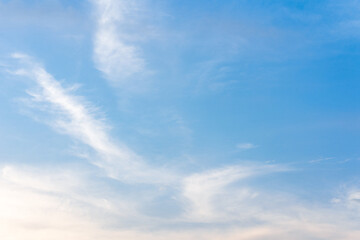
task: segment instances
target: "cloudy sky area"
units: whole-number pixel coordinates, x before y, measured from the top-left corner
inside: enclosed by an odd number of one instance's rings
[[[55,0],[0,0],[0,240],[61,240],[65,239],[92,240],[102,239],[151,240],[185,239],[194,240],[288,240],[349,240],[360,239],[360,80],[360,0],[308,0],[199,0],[195,1],[163,0],[91,0],[87,1]]]

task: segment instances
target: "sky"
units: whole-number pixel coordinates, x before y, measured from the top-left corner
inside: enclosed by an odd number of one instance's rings
[[[276,0],[272,1],[258,0],[131,0],[0,0],[0,240],[57,240],[70,239],[181,240],[288,240],[360,240],[360,66],[360,0]]]

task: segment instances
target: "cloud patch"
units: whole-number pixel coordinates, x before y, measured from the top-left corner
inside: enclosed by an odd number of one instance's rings
[[[129,26],[135,21],[136,21],[139,8],[138,1],[133,1],[97,0],[93,0],[92,2],[94,6],[96,19],[96,28],[94,36],[94,59],[96,67],[102,72],[107,80],[114,84],[119,84],[123,86],[130,79],[135,75],[141,73],[145,70],[145,61],[141,55],[141,50],[131,42],[132,38],[129,34]]]
[[[236,146],[237,149],[242,150],[247,150],[257,148],[258,146],[252,143],[244,142],[246,143],[238,143]]]

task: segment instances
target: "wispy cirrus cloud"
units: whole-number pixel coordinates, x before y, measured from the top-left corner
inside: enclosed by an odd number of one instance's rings
[[[277,172],[287,171],[290,170],[282,166],[270,165],[253,165],[230,166],[224,168],[220,168],[194,174],[187,177],[183,180],[183,195],[188,201],[188,205],[186,217],[196,221],[204,222],[221,221],[233,219],[234,208],[229,212],[224,211],[229,207],[230,209],[241,202],[245,199],[252,199],[257,195],[256,191],[252,191],[248,187],[232,188],[228,186],[244,179],[246,179]],[[230,196],[229,192],[236,192],[237,196],[228,201],[222,196]]]
[[[252,169],[228,167],[229,168],[218,169],[202,173],[197,173],[192,175],[185,178],[183,182],[183,194],[186,199],[189,200],[189,205],[188,214],[191,219],[199,219],[199,221],[213,221],[217,216],[215,208],[214,199],[217,195],[224,193],[225,187],[231,183],[243,178],[249,177],[253,174]]]
[[[90,147],[98,156],[90,160],[96,165],[104,168],[111,177],[124,181],[137,182],[159,182],[166,183],[174,178],[175,174],[169,174],[165,170],[162,174],[160,170],[156,170],[148,166],[141,157],[125,145],[114,141],[110,136],[108,132],[108,126],[102,121],[95,117],[95,111],[93,107],[78,96],[72,94],[67,90],[37,62],[29,56],[20,53],[16,53],[12,56],[22,62],[21,67],[12,73],[32,79],[36,83],[37,89],[33,91],[27,91],[31,98],[31,102],[41,108],[43,108],[54,117],[48,122],[54,129],[68,135],[86,145]]]
[[[145,70],[145,61],[141,55],[141,50],[131,42],[132,37],[128,34],[129,28],[136,19],[139,10],[138,1],[133,1],[129,2],[125,1],[105,0],[92,0],[95,9],[96,23],[96,28],[94,38],[94,59],[96,67],[103,73],[106,79],[115,84],[122,84],[130,79],[133,75],[141,73]]]

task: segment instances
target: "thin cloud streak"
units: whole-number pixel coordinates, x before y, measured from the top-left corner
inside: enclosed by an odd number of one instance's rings
[[[143,161],[142,157],[137,154],[123,144],[116,143],[112,140],[107,131],[108,127],[103,121],[96,119],[93,113],[92,107],[85,103],[77,96],[73,95],[63,88],[60,83],[53,78],[41,65],[29,57],[23,54],[16,53],[12,56],[23,63],[23,67],[14,72],[14,74],[24,76],[34,80],[39,88],[39,91],[27,91],[32,98],[32,102],[40,105],[44,105],[48,108],[47,111],[53,115],[54,119],[50,124],[55,129],[72,137],[88,146],[96,152],[99,159],[95,160],[91,159],[92,163],[106,170],[110,177],[123,181],[149,183],[161,183],[165,184],[174,180],[174,174],[169,174],[165,171],[151,168]]]

